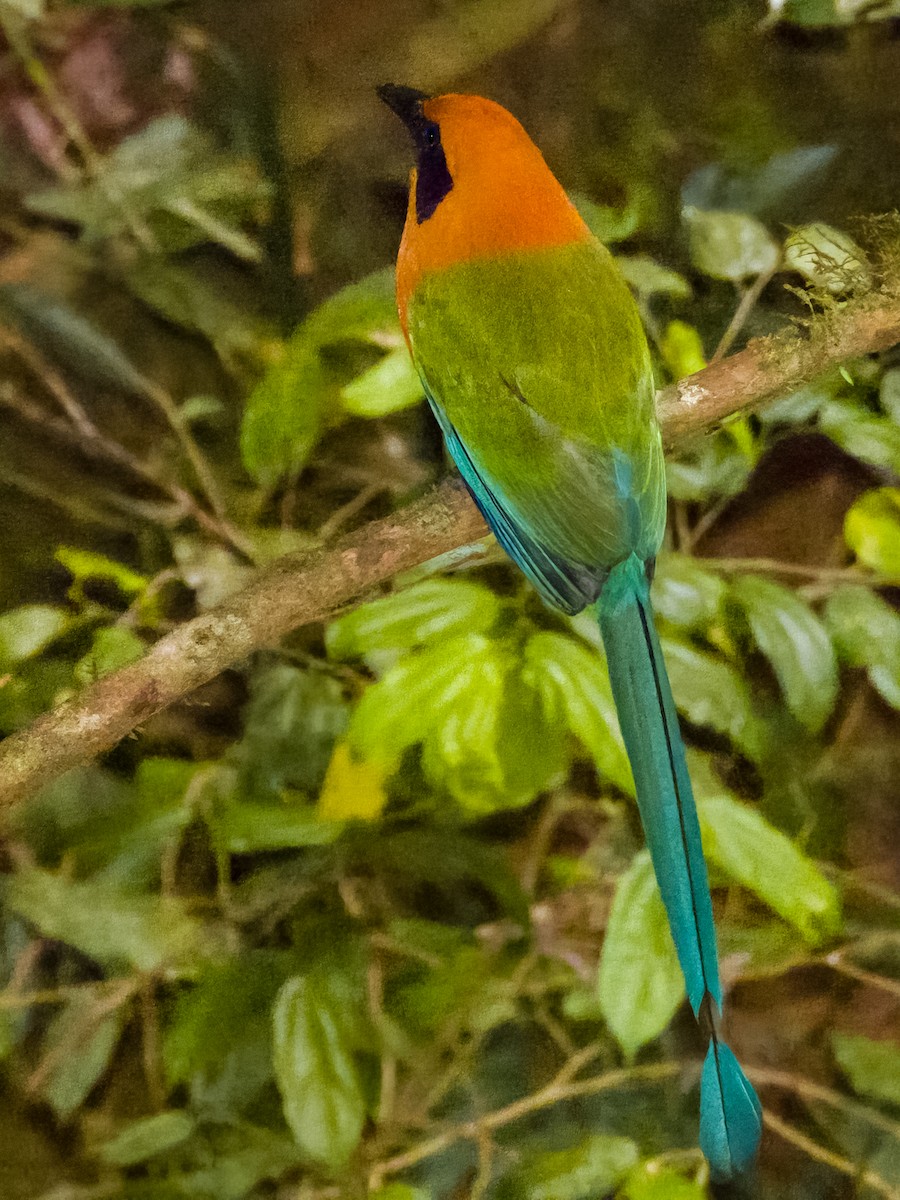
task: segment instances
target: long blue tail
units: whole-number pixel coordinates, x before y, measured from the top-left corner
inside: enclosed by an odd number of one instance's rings
[[[635,555],[613,568],[596,606],[622,732],[634,776],[641,819],[686,984],[688,999],[697,1018],[708,996],[711,1009],[721,1012],[722,1000],[711,900],[697,814],[674,702],[652,615],[646,566]],[[717,1177],[728,1179],[746,1169],[754,1158],[761,1134],[761,1106],[730,1048],[719,1040],[713,1028],[701,1080],[700,1145]]]

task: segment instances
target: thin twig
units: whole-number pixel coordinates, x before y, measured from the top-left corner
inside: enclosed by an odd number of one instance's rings
[[[858,1164],[825,1148],[769,1111],[764,1109],[763,1120],[765,1126],[802,1151],[809,1157],[853,1179],[859,1184],[868,1187],[887,1200],[900,1200],[900,1191],[870,1169],[862,1167]]]
[[[727,354],[746,322],[765,288],[779,268],[780,264],[776,264],[772,269],[759,275],[743,293],[730,322],[723,335],[710,360],[710,364],[717,363]]]
[[[762,1087],[769,1086],[792,1092],[808,1102],[825,1104],[860,1120],[900,1142],[900,1123],[865,1105],[826,1086],[788,1072],[762,1067],[746,1068],[746,1073],[753,1083]]]
[[[673,1077],[683,1069],[679,1062],[665,1062],[618,1069],[582,1081],[560,1082],[563,1072],[543,1088],[504,1107],[475,1120],[458,1125],[371,1167],[369,1187],[377,1188],[385,1176],[396,1174],[440,1153],[462,1140],[478,1141],[486,1135],[544,1109],[566,1101],[596,1095],[636,1082],[655,1082]]]
[[[253,549],[243,534],[228,522],[206,511],[189,491],[180,485],[161,478],[124,446],[101,432],[82,411],[83,418],[73,419],[71,424],[52,416],[38,405],[19,395],[10,386],[0,387],[0,405],[15,413],[22,419],[49,434],[55,439],[78,450],[89,458],[105,461],[127,471],[137,479],[165,494],[172,501],[174,521],[185,517],[193,519],[203,530],[237,551],[244,557],[252,557]]]
[[[880,581],[870,573],[855,567],[830,567],[788,562],[764,557],[731,558],[727,557],[701,557],[702,564],[727,574],[758,573],[772,574],[838,582],[852,582],[878,585]]]

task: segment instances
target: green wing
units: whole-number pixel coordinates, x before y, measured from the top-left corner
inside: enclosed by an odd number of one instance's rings
[[[664,470],[648,352],[635,305],[609,254],[596,242],[519,254],[499,260],[473,261],[425,278],[410,303],[409,326],[415,361],[454,458],[501,543],[553,603],[575,612],[595,598],[610,568],[634,551],[644,560],[656,554],[665,522]],[[559,571],[575,580],[573,588],[560,587]]]

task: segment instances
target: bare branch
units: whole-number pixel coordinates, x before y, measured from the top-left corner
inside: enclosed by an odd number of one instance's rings
[[[260,573],[242,593],[165,636],[139,661],[101,679],[0,744],[0,806],[7,808],[69,769],[109,749],[141,723],[260,648],[274,646],[292,629],[324,618],[399,573],[484,536],[485,526],[459,481],[453,479],[392,517],[368,524],[329,548],[286,557]],[[900,342],[900,295],[882,290],[814,322],[809,334],[766,338],[661,392],[658,402],[666,443],[671,447],[715,426],[727,417],[781,395],[849,359],[888,348]]]

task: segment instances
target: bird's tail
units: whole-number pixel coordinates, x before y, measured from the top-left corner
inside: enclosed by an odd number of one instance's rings
[[[711,1020],[721,1008],[722,1002],[711,900],[698,820],[673,698],[652,616],[646,567],[635,555],[613,568],[596,606],[622,732],[634,776],[641,819],[694,1014],[699,1017],[701,1007],[708,1006]],[[735,1057],[713,1030],[701,1080],[700,1144],[716,1176],[730,1178],[751,1164],[761,1135],[761,1111],[758,1099]]]

